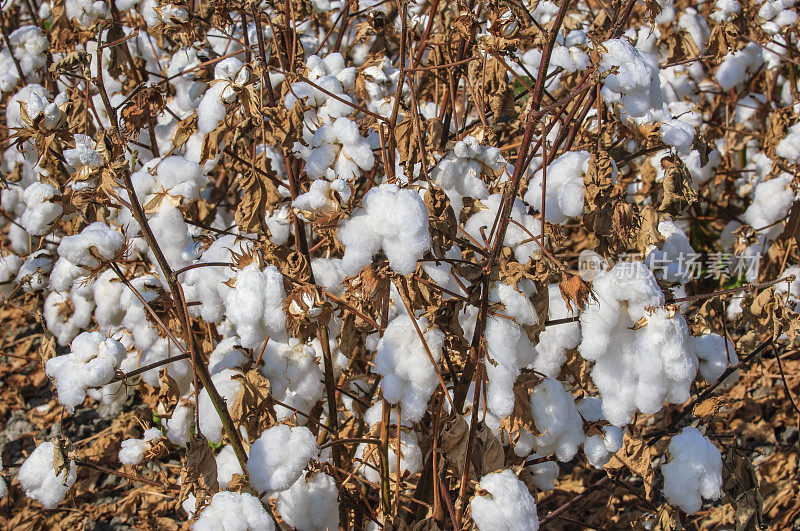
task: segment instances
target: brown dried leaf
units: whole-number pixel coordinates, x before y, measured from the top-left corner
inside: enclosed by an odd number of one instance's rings
[[[739,31],[733,23],[725,23],[723,24],[718,24],[712,27],[706,51],[706,53],[712,55],[718,59],[720,59],[725,56],[731,51],[735,51],[740,48],[739,35]]]
[[[590,287],[580,276],[569,273],[562,270],[562,277],[559,283],[559,289],[569,311],[573,311],[573,302],[578,310],[582,309],[588,301],[590,296],[594,297]]]
[[[230,408],[230,414],[236,425],[243,425],[251,437],[258,437],[275,417],[272,411],[272,405],[270,401],[270,381],[264,377],[258,369],[252,369],[239,378],[243,386]]]
[[[660,205],[658,209],[661,212],[666,212],[674,216],[678,216],[691,204],[697,200],[697,194],[693,187],[691,176],[685,166],[681,159],[675,156],[662,158],[661,163],[662,167],[665,171],[665,176],[662,182],[663,190],[663,197]]]
[[[643,478],[645,491],[645,496],[648,500],[652,500],[652,492],[655,476],[651,463],[650,456],[650,448],[635,428],[631,427],[625,434],[624,439],[623,446],[610,460],[604,467],[609,473],[620,469],[625,466],[633,473]]]
[[[182,464],[181,473],[181,487],[179,497],[180,504],[184,501],[192,490],[194,490],[197,508],[201,507],[206,497],[210,497],[220,490],[217,478],[217,465],[215,457],[205,437],[197,433],[188,444],[187,451]]]
[[[695,405],[692,411],[692,415],[696,417],[703,418],[711,417],[717,414],[724,403],[724,399],[718,396],[713,396]]]

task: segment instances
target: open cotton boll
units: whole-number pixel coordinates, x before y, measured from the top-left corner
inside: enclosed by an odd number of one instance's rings
[[[715,78],[722,90],[727,91],[746,81],[748,75],[752,75],[760,68],[764,61],[761,47],[754,43],[748,43],[743,49],[727,54],[718,67],[715,74]]]
[[[264,431],[251,447],[247,463],[247,472],[252,486],[260,493],[270,494],[286,490],[299,478],[311,459],[317,458],[319,451],[315,437],[307,427],[292,427],[281,424],[272,427]]]
[[[699,360],[699,370],[704,379],[710,384],[716,382],[722,375],[729,366],[736,364],[739,360],[732,342],[715,333],[712,333],[692,338],[695,351]],[[725,383],[732,383],[738,379],[738,370],[725,379]]]
[[[245,492],[240,493],[232,492],[218,492],[212,497],[211,501],[201,512],[191,527],[193,531],[271,531],[275,529],[273,521],[260,501],[254,496]]]
[[[374,255],[383,250],[387,257],[391,268],[399,274],[408,275],[413,273],[418,262],[429,248],[431,244],[428,221],[428,212],[420,196],[411,189],[400,189],[397,185],[385,183],[368,191],[362,200],[362,206],[354,211],[351,217],[343,222],[337,236],[345,249],[341,268],[349,275],[356,275],[366,266],[370,264]]]
[[[26,81],[31,81],[32,78],[39,79],[39,76],[34,74],[34,70],[44,67],[46,64],[46,57],[45,53],[48,47],[49,43],[47,36],[43,33],[39,27],[35,25],[29,25],[20,27],[12,32],[8,37],[8,43],[10,44],[13,55],[17,59],[23,73],[26,77]]]
[[[684,427],[679,434],[672,437],[668,449],[670,461],[660,466],[664,479],[664,493],[669,503],[677,506],[689,514],[695,514],[700,510],[703,498],[713,500],[719,499],[722,495],[722,461],[720,453],[716,446],[695,427]]]
[[[424,414],[430,397],[438,383],[436,374],[437,368],[431,364],[430,357],[438,364],[445,335],[438,329],[428,329],[428,322],[423,318],[417,322],[430,352],[429,356],[409,316],[401,315],[392,320],[387,327],[379,343],[374,361],[373,371],[382,376],[381,383],[384,398],[391,404],[400,404],[402,416],[414,421],[420,420]]]
[[[358,126],[355,122],[345,117],[339,117],[332,123],[323,125],[316,129],[310,141],[308,147],[296,142],[293,149],[306,162],[305,171],[313,179],[327,178],[329,168],[333,170],[336,177],[351,182],[359,176],[361,172],[371,170],[375,161],[369,142],[360,134]]]
[[[650,246],[645,262],[657,278],[670,282],[678,282],[684,284],[691,280],[692,272],[691,260],[698,257],[691,245],[687,236],[675,223],[669,220],[663,220],[658,223],[658,231],[665,239],[660,250],[654,245]]]
[[[91,286],[86,286],[82,288],[75,288],[65,292],[51,292],[45,300],[43,311],[45,322],[48,328],[54,335],[59,345],[66,346],[79,334],[80,330],[89,326],[95,305],[93,299]]]
[[[168,419],[164,418],[162,422],[166,430],[166,436],[171,443],[185,448],[191,439],[194,426],[194,405],[187,396],[183,398],[177,405]],[[190,397],[193,398],[193,392]]]
[[[292,207],[299,210],[307,220],[328,213],[333,213],[339,210],[341,202],[348,202],[352,194],[352,190],[349,184],[342,179],[336,178],[332,182],[322,179],[318,179],[311,182],[309,191],[296,197],[292,202]]]
[[[636,409],[648,414],[657,413],[663,406],[664,402],[681,403],[689,399],[689,389],[697,370],[698,362],[690,343],[688,327],[682,315],[660,308],[664,303],[664,297],[652,273],[641,262],[621,262],[608,271],[603,271],[594,279],[593,288],[596,298],[588,303],[581,317],[582,343],[578,346],[581,357],[595,362],[591,375],[600,393],[606,418],[614,425],[622,426],[628,423]],[[634,326],[644,316],[647,324]]]
[[[154,427],[146,430],[141,439],[130,438],[122,441],[120,450],[118,456],[120,462],[125,465],[137,465],[141,463],[144,457],[145,453],[151,449],[153,443],[163,438],[162,432],[158,428]]]
[[[216,444],[222,441],[222,423],[208,393],[208,390],[204,388],[199,394],[198,403],[199,431],[211,442]],[[212,380],[219,394],[227,404],[228,410],[232,406],[242,386],[242,380],[236,377],[242,373],[229,369],[224,369],[218,373],[211,376]]]
[[[37,500],[47,509],[53,509],[64,500],[67,493],[77,478],[77,467],[74,460],[69,460],[66,469],[60,471],[57,476],[54,466],[54,458],[55,444],[51,442],[45,442],[38,445],[21,466],[17,478],[27,497]]]
[[[495,177],[495,172],[505,169],[506,162],[498,148],[490,146],[482,146],[474,136],[468,136],[456,143],[452,150],[448,152],[433,170],[432,175],[433,181],[446,190],[455,190],[459,195],[479,199],[486,199],[489,195],[487,181],[491,182]],[[460,212],[460,208],[455,209],[456,213]]]
[[[403,426],[400,431],[400,474],[414,475],[422,469],[423,457],[416,434]],[[379,455],[374,445],[362,443],[356,449],[355,458],[366,463],[359,466],[359,472],[369,481],[376,483],[380,482],[380,471]],[[388,457],[390,475],[396,475],[398,461],[397,438],[395,434],[389,442]],[[393,423],[396,427],[396,417]]]
[[[235,474],[244,475],[241,466],[231,445],[225,445],[215,457],[217,468],[217,479],[221,489],[225,490]]]
[[[290,408],[275,404],[275,411],[279,419],[294,417],[295,413],[291,408],[296,408],[303,413],[309,413],[314,406],[322,397],[324,389],[323,382],[324,377],[317,354],[311,345],[300,343],[296,338],[290,338],[288,343],[269,341],[262,356],[263,364],[261,368],[262,374],[270,380],[270,393]],[[298,422],[304,423],[308,420],[302,415],[297,417]]]
[[[127,289],[113,270],[108,269],[97,277],[93,285],[93,295],[96,305],[94,313],[94,320],[103,331],[109,332],[115,327],[119,325],[124,315],[124,309],[119,305],[123,290]]]
[[[487,491],[486,495],[476,495],[471,502],[470,506],[473,520],[480,531],[514,531],[518,530],[537,531],[539,527],[539,523],[535,501],[524,483],[518,479],[510,469],[488,474],[481,478],[479,484],[481,490]]]
[[[539,246],[530,235],[537,237],[541,236],[541,223],[539,217],[527,214],[525,205],[520,199],[515,199],[510,218],[516,222],[508,225],[503,244],[513,250],[517,261],[524,264],[540,250]],[[484,242],[484,234],[487,239],[502,204],[503,194],[492,194],[487,199],[479,201],[484,208],[472,215],[467,221],[464,227],[465,231],[478,242]]]
[[[39,182],[35,182],[26,188],[22,196],[26,206],[19,222],[28,233],[32,235],[39,236],[46,234],[50,227],[63,213],[62,205],[49,201],[60,193],[57,188],[49,184]]]
[[[786,172],[777,177],[760,183],[755,188],[753,194],[753,201],[742,216],[742,220],[751,226],[759,232],[759,237],[770,238],[777,236],[783,228],[778,222],[786,218],[788,214],[795,197],[795,193],[791,187],[792,177]]]
[[[282,274],[273,266],[267,266],[262,271],[254,261],[236,274],[234,287],[220,286],[228,319],[233,325],[243,347],[248,348],[259,349],[268,336],[277,340],[286,337],[285,316],[282,305],[285,294]]]
[[[332,477],[322,472],[316,472],[311,474],[305,473],[287,490],[280,493],[277,500],[277,508],[284,521],[290,526],[299,531],[335,530],[339,528],[338,499],[338,490]]]
[[[121,233],[114,230],[104,223],[100,222],[95,222],[85,227],[80,233],[62,238],[57,250],[60,260],[64,260],[79,268],[82,273],[87,274],[99,268],[102,260],[108,261],[112,259],[118,254],[125,244],[125,236]],[[68,289],[77,276],[67,283],[68,277],[61,276],[57,279],[51,279],[51,288],[60,291]]]
[[[567,219],[579,216],[583,213],[584,203],[584,176],[589,166],[590,154],[585,151],[570,151],[558,157],[547,167],[546,178],[545,216],[547,221],[556,224],[564,223]],[[525,201],[536,210],[542,212],[542,191],[545,174],[541,168],[535,173],[530,182],[529,187],[524,197]]]
[[[94,149],[96,144],[95,139],[86,135],[74,134],[75,148],[64,150],[63,155],[68,165],[74,170],[78,170],[81,168],[86,167],[90,169],[94,169],[102,166],[105,162],[103,156]]]
[[[76,22],[81,28],[88,29],[98,20],[105,18],[107,15],[107,8],[106,3],[100,0],[65,0],[64,6],[67,18]]]
[[[624,428],[611,425],[607,425],[602,428],[602,434],[587,435],[583,441],[584,451],[588,461],[593,467],[600,469],[607,463],[615,453],[621,449],[623,444]]]
[[[537,429],[541,434],[536,439],[536,453],[545,456],[555,454],[560,461],[568,461],[573,458],[584,439],[583,424],[571,393],[565,390],[560,382],[552,378],[547,378],[536,386],[531,396],[531,411]]]
[[[11,293],[14,289],[14,285],[13,282],[22,266],[22,260],[14,254],[8,254],[10,255],[0,256],[0,293],[4,297]]]
[[[617,38],[603,42],[600,48],[601,58],[599,67],[601,72],[606,72],[616,67],[617,71],[606,76],[601,91],[607,102],[620,105],[623,113],[635,118],[642,118],[650,111],[654,109],[661,109],[663,105],[663,99],[659,77],[658,63],[653,57],[634,48],[628,40],[621,38]]]
[[[562,366],[566,361],[568,350],[577,347],[581,340],[580,324],[576,322],[569,322],[548,327],[540,333],[539,340],[535,347],[536,356],[532,366],[533,369],[550,377],[556,378],[559,374]],[[568,310],[558,284],[553,283],[548,286],[549,303],[548,308],[548,319],[553,320],[569,318],[574,316],[572,312]]]
[[[215,374],[224,369],[236,369],[240,368],[249,361],[249,357],[240,349],[236,348],[238,341],[238,337],[228,337],[219,342],[210,355],[208,365],[210,374]]]
[[[776,154],[793,164],[800,164],[800,121],[789,128],[786,136],[780,141],[776,147]]]
[[[41,249],[30,254],[21,265],[17,273],[15,281],[20,284],[25,292],[32,292],[42,290],[47,284],[49,279],[49,275],[53,268],[54,261],[50,251],[46,249]]]
[[[84,332],[76,337],[71,344],[71,353],[54,357],[48,360],[46,364],[46,374],[55,381],[59,400],[71,414],[76,406],[81,404],[85,398],[87,389],[101,387],[109,383],[126,354],[126,349],[119,341],[109,338],[98,332]]]
[[[531,476],[533,483],[539,488],[544,491],[548,491],[554,489],[554,482],[559,474],[559,467],[556,461],[545,461],[543,462],[530,465],[526,467]],[[541,457],[543,457],[537,454],[533,454],[528,457],[534,459]]]
[[[316,55],[309,56],[306,60],[306,66],[308,70],[308,79],[313,81],[326,76],[334,76],[342,85],[345,90],[350,90],[354,86],[356,78],[356,69],[353,67],[346,67],[345,60],[341,53],[336,52],[328,54],[323,59]]]
[[[214,73],[215,80],[212,85],[205,93],[197,108],[198,120],[198,132],[205,134],[213,131],[226,115],[226,105],[234,100],[242,87],[250,79],[250,71],[237,57],[229,57],[217,63]]]

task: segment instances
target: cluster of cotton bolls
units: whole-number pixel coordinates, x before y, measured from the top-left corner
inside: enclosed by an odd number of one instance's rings
[[[461,506],[479,529],[539,529],[534,490],[550,491],[566,463],[579,461],[599,470],[623,447],[623,437],[640,414],[653,415],[691,399],[694,385],[732,385],[739,356],[728,330],[698,327],[672,299],[694,289],[685,260],[705,250],[766,257],[797,203],[800,148],[796,76],[787,74],[783,50],[798,13],[793,0],[766,0],[755,7],[770,42],[733,45],[708,62],[712,29],[741,20],[743,6],[734,0],[720,0],[705,10],[659,2],[661,13],[601,32],[583,8],[571,8],[563,28],[559,4],[545,0],[523,9],[534,26],[561,28],[552,40],[532,39],[511,9],[453,24],[469,34],[469,54],[448,60],[438,37],[422,48],[408,46],[440,29],[440,10],[415,1],[399,10],[378,3],[317,0],[288,6],[304,10],[289,32],[285,7],[257,1],[240,13],[202,12],[185,2],[67,0],[30,13],[2,41],[0,77],[9,141],[0,161],[3,244],[0,259],[0,295],[38,300],[36,316],[55,346],[43,365],[59,403],[68,415],[103,403],[125,411],[156,400],[141,437],[125,437],[115,451],[119,463],[140,470],[161,448],[184,453],[201,437],[214,455],[220,489],[199,506],[186,504],[194,529],[337,529],[354,481],[369,501],[390,477],[399,499],[415,499],[415,481],[431,472],[445,414],[474,430],[478,419],[502,449],[503,467],[478,474]],[[714,444],[693,427],[672,436],[663,470],[665,499],[691,514],[721,495],[721,455]],[[18,471],[20,489],[47,509],[59,505],[76,482],[79,459],[61,459],[59,440],[36,445]],[[595,276],[583,298],[567,288],[575,253],[595,247],[614,265]],[[691,188],[702,200],[680,217],[657,204],[670,188]],[[651,206],[657,214],[649,237],[618,250],[608,230],[647,231],[638,213]],[[509,64],[491,82],[471,70],[496,55]],[[674,33],[694,42],[699,58],[675,57]],[[726,217],[708,230],[697,221],[719,202]],[[799,281],[776,292],[794,310],[800,300]],[[516,121],[489,110],[501,95],[520,117]],[[722,114],[747,141],[717,131]],[[51,44],[68,25],[73,35],[51,53]],[[777,124],[768,145],[756,133],[770,127],[769,114]],[[614,255],[635,248],[642,255],[630,262]],[[593,99],[585,106],[570,101],[585,90]],[[27,2],[9,2],[15,14],[28,12]],[[758,77],[767,73],[771,89],[762,95]],[[744,276],[750,283],[765,279],[757,268]],[[788,250],[785,272],[799,273]],[[596,161],[601,154],[610,161],[603,176]],[[716,103],[735,93],[731,107]]]

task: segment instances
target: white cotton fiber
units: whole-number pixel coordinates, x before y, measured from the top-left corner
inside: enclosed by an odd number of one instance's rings
[[[800,121],[789,128],[786,136],[780,141],[776,147],[776,154],[793,164],[800,164]]]
[[[193,531],[271,531],[275,529],[273,521],[260,501],[254,496],[245,492],[240,493],[232,492],[218,492],[213,496],[209,505],[205,507],[191,527]]]
[[[551,162],[546,171],[545,206],[545,216],[547,221],[556,224],[564,223],[567,219],[577,217],[583,213],[584,201],[584,176],[589,166],[590,154],[585,151],[571,151],[561,155]],[[542,191],[545,175],[541,169],[535,173],[530,181],[529,187],[524,197],[525,201],[536,210],[542,212]]]
[[[634,118],[644,117],[650,111],[654,109],[661,109],[663,105],[663,99],[658,72],[658,64],[655,58],[646,53],[638,50],[627,40],[623,38],[618,38],[603,42],[600,49],[602,54],[599,67],[602,73],[617,67],[617,73],[610,74],[604,78],[604,85],[601,91],[607,102],[614,104],[620,104],[624,113]]]
[[[223,428],[222,423],[208,393],[208,390],[204,388],[199,394],[198,401],[199,431],[212,443],[218,443],[222,441],[222,432]],[[212,375],[212,381],[219,394],[226,403],[229,410],[237,397],[242,385],[242,380],[236,377],[242,373],[229,369],[223,369],[219,373]]]
[[[704,379],[709,383],[713,383],[720,378],[726,369],[731,365],[737,364],[739,360],[732,342],[715,333],[710,333],[704,335],[692,338],[697,357],[699,358],[699,370]],[[738,371],[733,373],[726,379],[726,383],[735,381],[738,377]]]
[[[652,273],[640,262],[620,262],[609,271],[603,271],[594,280],[593,287],[596,299],[589,302],[581,317],[582,341],[578,350],[584,358],[595,363],[591,375],[600,392],[606,418],[614,425],[622,426],[628,423],[636,409],[648,414],[657,413],[663,406],[664,402],[681,403],[689,399],[689,387],[698,369],[698,360],[689,341],[688,325],[682,315],[662,308],[664,297]],[[643,317],[647,320],[644,326],[633,327]]]
[[[282,339],[286,336],[285,317],[282,305],[285,294],[282,274],[273,266],[267,266],[262,271],[254,261],[236,274],[234,287],[220,286],[228,320],[233,324],[242,345],[247,348],[259,349],[267,338]]]
[[[153,427],[145,431],[142,439],[131,438],[122,441],[120,450],[118,456],[120,462],[125,465],[136,465],[140,464],[145,454],[152,447],[151,443],[163,438],[162,432],[157,428]]]
[[[258,492],[275,493],[288,489],[299,478],[311,459],[316,458],[319,452],[315,437],[307,427],[291,427],[281,424],[272,427],[264,431],[251,447],[247,463],[247,470],[251,484]]]
[[[37,500],[47,509],[53,509],[64,500],[67,493],[76,480],[77,476],[77,468],[74,461],[69,460],[66,470],[62,470],[57,476],[54,467],[54,452],[55,446],[53,442],[43,442],[28,457],[19,469],[18,480],[27,497]]]
[[[58,248],[59,261],[64,260],[77,267],[71,268],[73,272],[77,271],[83,274],[87,274],[101,266],[100,260],[107,261],[113,259],[125,244],[125,238],[123,234],[112,229],[106,224],[99,222],[94,222],[83,229],[80,233],[65,237],[61,241]],[[67,290],[77,277],[60,276],[51,280],[50,288],[59,291]]]
[[[488,492],[483,495],[476,495],[470,503],[473,520],[480,531],[515,531],[520,530],[537,531],[539,527],[539,522],[534,499],[523,482],[518,479],[510,469],[488,474],[480,478],[479,487]]]
[[[39,182],[35,182],[26,188],[23,194],[23,199],[26,206],[19,222],[29,234],[40,236],[46,234],[51,225],[63,214],[63,207],[58,203],[49,201],[59,194],[59,190],[49,184]]]
[[[684,427],[679,434],[672,437],[668,449],[670,461],[660,466],[664,479],[664,493],[669,503],[679,507],[688,514],[695,514],[700,510],[703,498],[713,500],[719,499],[722,495],[722,461],[720,453],[714,444],[697,429],[693,427]]]
[[[342,261],[342,270],[349,275],[356,275],[366,266],[370,264],[374,255],[383,249],[393,270],[403,275],[413,274],[417,264],[431,245],[428,229],[428,212],[420,196],[410,189],[401,189],[393,184],[383,184],[366,192],[362,202],[362,206],[354,211],[352,216],[343,222],[338,237],[345,249]]]
[[[333,477],[321,472],[310,474],[303,474],[289,489],[282,492],[278,495],[277,506],[279,512],[284,521],[292,527],[299,531],[310,531],[325,530],[334,531],[339,528],[338,499],[338,490]]]
[[[560,461],[568,461],[573,458],[584,439],[583,423],[572,396],[559,381],[548,377],[536,386],[531,396],[531,409],[533,418],[540,435],[535,439],[536,453],[545,456],[555,454]]]
[[[467,136],[453,147],[432,171],[433,181],[446,190],[453,190],[462,196],[471,197],[477,199],[485,199],[489,195],[487,182],[494,180],[495,172],[502,170],[506,163],[498,148],[489,146],[482,146],[474,136]]]
[[[121,343],[98,332],[84,332],[75,338],[71,344],[71,353],[54,357],[48,360],[46,366],[46,374],[55,381],[59,400],[69,412],[73,412],[75,407],[84,401],[87,389],[101,387],[110,382],[126,353],[126,349]]]
[[[270,380],[270,394],[289,407],[276,404],[275,411],[279,419],[296,417],[295,412],[291,408],[295,408],[303,413],[309,414],[311,410],[322,397],[324,392],[322,368],[317,353],[312,346],[300,342],[293,337],[286,343],[269,340],[262,357],[263,363],[261,370],[262,374]],[[298,421],[303,422],[307,421],[305,417],[299,416]]]
[[[431,357],[438,364],[445,335],[436,328],[428,330],[428,322],[424,318],[417,322],[431,355],[429,356],[409,316],[404,314],[397,317],[389,323],[379,343],[374,361],[373,371],[382,376],[381,383],[384,398],[391,404],[400,404],[402,417],[415,421],[420,420],[425,412],[429,398],[439,383],[436,374],[437,368],[431,364]]]
[[[580,323],[575,321],[550,326],[540,333],[539,340],[535,347],[536,355],[532,368],[537,371],[554,378],[558,377],[562,365],[566,362],[568,350],[577,347],[581,340]],[[549,303],[548,308],[548,320],[554,320],[574,317],[573,313],[567,309],[566,303],[557,284],[553,283],[548,286]]]

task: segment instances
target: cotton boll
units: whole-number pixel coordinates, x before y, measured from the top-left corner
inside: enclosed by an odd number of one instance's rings
[[[214,349],[210,355],[208,364],[209,368],[209,373],[213,375],[224,369],[237,369],[242,367],[249,359],[247,355],[240,349],[236,348],[239,339],[235,337],[230,337],[222,340]]]
[[[535,501],[523,482],[518,479],[510,469],[488,474],[480,478],[480,488],[488,494],[475,496],[470,504],[472,518],[479,530],[484,531],[508,531],[524,529],[530,531],[538,531],[539,523]]]
[[[444,334],[437,329],[427,330],[428,324],[424,318],[418,324],[428,347],[428,352],[416,331],[410,317],[402,314],[389,323],[378,346],[374,362],[373,371],[381,375],[384,398],[392,404],[400,403],[403,416],[413,421],[419,421],[424,414],[429,399],[438,383],[436,375],[437,368],[431,365],[429,351],[435,362],[440,360]]]
[[[512,412],[515,400],[513,390],[513,386],[522,368],[527,366],[533,362],[535,353],[534,347],[526,335],[516,323],[506,318],[490,315],[487,321],[485,335],[487,346],[487,354],[493,362],[485,365],[488,378],[487,394],[486,398],[488,407],[491,412],[501,418],[507,417]]]
[[[431,242],[428,230],[428,212],[422,200],[417,193],[409,189],[401,189],[393,184],[383,184],[367,192],[362,200],[362,206],[354,211],[351,217],[343,222],[339,231],[338,237],[345,249],[342,264],[343,271],[349,275],[356,275],[366,266],[370,264],[374,255],[382,249],[386,255],[393,270],[402,275],[409,275],[413,273],[418,262],[430,247]]]
[[[287,524],[299,531],[314,531],[323,529],[336,530],[339,526],[338,501],[338,491],[333,477],[321,472],[310,474],[304,473],[289,489],[282,492],[278,495],[277,506],[280,515]]]
[[[508,225],[503,244],[513,250],[516,260],[521,263],[526,263],[540,251],[539,244],[533,239],[541,236],[541,225],[539,217],[527,214],[525,205],[520,199],[515,199],[511,213],[511,219],[516,222]],[[502,194],[493,194],[480,202],[486,209],[479,210],[468,219],[464,227],[465,231],[476,241],[483,243],[485,234],[487,238],[502,205],[503,198]]]
[[[95,222],[85,227],[80,233],[62,238],[58,248],[59,261],[65,260],[77,268],[71,268],[71,272],[80,271],[86,274],[98,269],[101,265],[101,260],[110,261],[118,254],[125,244],[125,238],[123,234],[112,229],[107,225],[101,222]],[[77,276],[69,280],[69,277],[61,276],[55,279],[51,279],[51,288],[60,291],[68,289]]]
[[[504,169],[506,162],[497,148],[490,146],[482,146],[474,136],[468,136],[457,142],[452,151],[449,151],[434,169],[432,173],[433,181],[446,190],[455,190],[459,195],[479,199],[486,199],[489,194],[487,184],[495,179],[495,173]],[[460,211],[460,207],[454,208],[457,215]]]
[[[341,284],[346,275],[341,266],[341,259],[333,258],[312,258],[311,265],[315,279],[319,285],[323,286],[327,290],[335,294],[339,292]]]
[[[40,182],[36,182],[27,187],[23,195],[23,199],[26,205],[25,210],[20,218],[20,223],[29,234],[40,236],[46,234],[51,226],[63,213],[62,205],[49,201],[59,194],[58,190],[52,185]]]
[[[162,423],[166,429],[166,436],[171,443],[182,447],[186,447],[192,436],[192,431],[194,427],[194,405],[188,398],[184,397],[177,405],[168,419],[163,419]]]
[[[52,271],[54,262],[51,253],[46,249],[41,249],[30,254],[21,265],[17,273],[15,281],[20,284],[25,292],[32,292],[42,290],[47,284],[49,277],[49,273]]]
[[[71,414],[75,407],[83,402],[88,388],[94,388],[103,386],[110,382],[120,364],[125,357],[126,349],[121,343],[111,338],[107,338],[98,332],[83,332],[72,341],[70,354],[53,357],[46,362],[46,375],[55,380],[58,393],[59,400]]]
[[[400,473],[413,475],[420,471],[422,467],[423,457],[416,434],[406,428],[401,428],[400,435]],[[357,447],[355,455],[356,459],[367,463],[360,466],[359,470],[367,480],[377,483],[380,479],[379,457],[373,445],[362,443]],[[397,438],[395,434],[390,438],[388,451],[389,471],[390,476],[397,474],[398,451],[397,446]],[[396,417],[394,421],[396,427]]]
[[[374,162],[374,156],[368,141],[361,135],[357,124],[348,118],[339,116],[333,123],[323,125],[315,130],[308,147],[296,143],[294,147],[295,152],[306,162],[305,170],[308,175],[315,179],[327,177],[329,169],[333,169],[335,177],[351,182],[359,176],[362,171],[366,172],[372,169]]]
[[[704,379],[710,384],[716,382],[730,365],[736,364],[739,360],[732,342],[719,335],[714,333],[710,333],[702,336],[692,338],[695,350],[699,360],[699,370]],[[724,382],[729,383],[735,382],[738,377],[738,371],[730,375]]]
[[[771,226],[786,218],[796,195],[791,187],[792,177],[788,174],[784,173],[775,178],[759,183],[755,188],[753,194],[753,201],[742,216],[743,220],[759,232],[759,237],[770,238],[778,235],[782,229],[780,224]]]
[[[752,75],[760,68],[763,63],[763,59],[761,47],[754,43],[748,43],[743,49],[729,53],[723,60],[717,69],[715,77],[723,91],[727,91],[744,82],[749,74]]]
[[[67,18],[76,22],[81,28],[88,29],[98,20],[105,18],[107,15],[107,6],[102,0],[66,0],[64,5]]]
[[[66,346],[79,334],[80,330],[87,327],[90,323],[94,307],[94,303],[92,298],[91,287],[87,285],[86,289],[73,289],[67,292],[51,292],[45,300],[43,311],[45,322],[48,328],[54,335],[59,345]]]
[[[602,42],[602,52],[600,64],[600,71],[605,72],[617,67],[618,71],[607,76],[601,91],[605,99],[610,103],[620,103],[623,112],[634,118],[642,118],[652,109],[661,109],[663,105],[662,93],[658,73],[658,65],[655,59],[648,54],[641,52],[635,48],[626,39],[618,38]]]
[[[222,423],[208,393],[208,390],[204,388],[199,394],[198,401],[199,430],[211,443],[219,443],[222,439]],[[226,402],[228,409],[232,406],[242,386],[241,380],[236,377],[242,373],[228,369],[224,369],[218,373],[211,376],[214,385],[222,399]]]
[[[701,509],[702,499],[716,500],[722,496],[722,461],[720,453],[714,444],[694,427],[684,427],[679,434],[672,437],[668,449],[670,461],[660,466],[664,477],[664,493],[669,503],[679,507],[688,514],[695,514]]]
[[[288,489],[299,478],[311,459],[316,458],[319,452],[315,438],[309,429],[305,427],[296,427],[292,428],[286,425],[276,425],[264,431],[251,447],[247,463],[247,470],[251,484],[258,492],[275,493]],[[286,451],[291,448],[291,452]]]
[[[268,336],[277,340],[284,338],[286,334],[285,322],[286,318],[282,306],[285,295],[282,274],[273,266],[268,266],[262,271],[254,261],[236,274],[234,287],[220,286],[228,319],[234,326],[244,348],[259,349]]]
[[[57,475],[54,468],[54,456],[55,446],[53,442],[44,442],[37,446],[20,468],[18,474],[18,480],[27,497],[37,500],[47,509],[53,509],[64,500],[67,493],[76,480],[77,476],[77,468],[74,460],[69,460],[66,468]]]
[[[323,381],[324,377],[317,354],[312,346],[300,343],[297,339],[292,338],[286,343],[269,341],[263,353],[263,365],[261,369],[262,374],[270,380],[270,393],[290,408],[294,408],[307,415],[322,397],[324,390]],[[281,405],[275,405],[275,411],[279,419],[294,417],[295,412]],[[298,422],[305,423],[307,419],[303,416],[298,416]]]
[[[545,208],[545,216],[547,221],[556,224],[564,223],[568,219],[582,215],[584,204],[584,176],[589,166],[590,154],[585,151],[570,151],[560,156],[550,163],[546,171]],[[532,178],[524,198],[534,209],[541,212],[542,208],[542,191],[545,174],[540,168]]]
[[[698,256],[694,251],[687,236],[673,221],[663,220],[658,223],[658,230],[665,240],[660,250],[654,244],[648,251],[644,261],[658,278],[670,282],[680,282],[684,284],[691,280],[692,271],[690,261]]]
[[[0,296],[1,294],[4,298],[14,290],[13,282],[19,271],[22,266],[22,260],[17,256],[12,254],[4,256],[0,256]]]
[[[93,295],[96,305],[94,316],[95,321],[103,331],[109,331],[120,324],[124,314],[124,309],[120,306],[120,302],[123,290],[127,289],[113,270],[108,269],[98,276],[93,285]]]
[[[665,301],[652,273],[639,262],[620,262],[609,271],[603,271],[594,279],[593,286],[596,300],[590,301],[581,316],[582,341],[579,347],[580,354],[586,359],[595,362],[592,372],[592,379],[600,391],[605,416],[612,424],[620,426],[627,424],[637,409],[649,414],[659,411],[665,402],[681,403],[689,398],[689,388],[697,370],[698,360],[689,342],[688,327],[682,315],[659,308]],[[634,326],[644,316],[647,325]]]
[[[540,334],[539,341],[535,347],[536,357],[531,368],[552,378],[557,377],[567,358],[567,351],[577,347],[581,340],[580,322],[568,322],[545,328]],[[573,317],[572,312],[567,309],[565,301],[557,284],[553,283],[548,286],[549,303],[548,308],[548,319],[552,320],[563,319]]]
[[[602,428],[603,433],[586,436],[583,442],[584,451],[588,461],[593,467],[600,469],[609,461],[614,454],[622,448],[623,441],[624,429],[613,425],[607,425]]]
[[[543,461],[545,462],[530,465],[526,467],[531,476],[533,483],[539,488],[544,491],[548,491],[554,489],[554,480],[558,477],[559,471],[559,467],[557,463],[553,461]],[[532,454],[529,458],[534,459],[541,457],[537,454]]]
[[[145,431],[142,439],[131,438],[122,441],[120,451],[118,455],[120,462],[125,465],[139,465],[142,461],[146,452],[150,450],[153,443],[163,438],[161,431],[154,427]]]
[[[221,489],[225,490],[235,474],[244,475],[241,466],[231,445],[225,445],[215,457],[217,466],[217,479]]]
[[[275,527],[273,521],[260,501],[252,495],[245,492],[240,493],[232,492],[218,492],[213,496],[209,505],[204,508],[192,526],[192,531],[273,531]]]
[[[570,461],[576,453],[584,437],[582,421],[574,402],[572,395],[556,379],[548,378],[537,385],[531,396],[531,411],[537,429],[541,434],[536,439],[536,453],[546,456],[555,454],[560,461]]]

